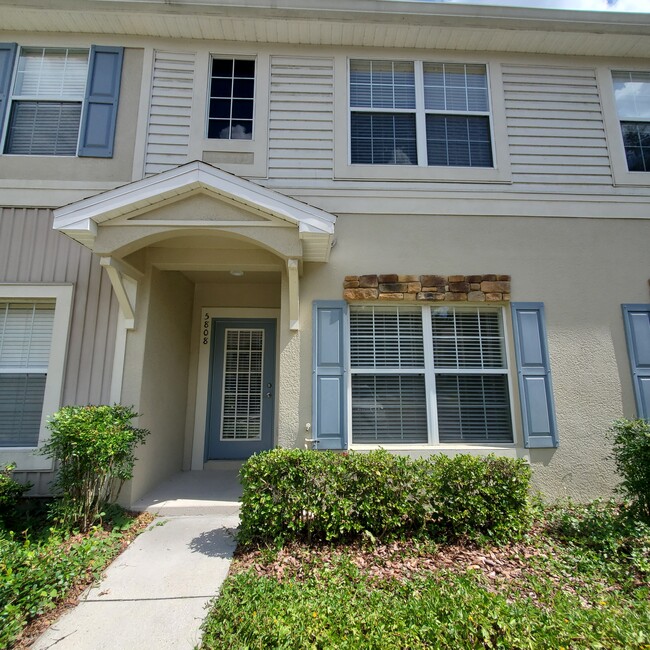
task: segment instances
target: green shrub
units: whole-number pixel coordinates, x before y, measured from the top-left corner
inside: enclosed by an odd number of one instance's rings
[[[21,484],[15,481],[12,477],[12,473],[15,468],[15,464],[9,464],[0,469],[0,523],[11,512],[16,505],[18,501],[26,491],[30,489],[31,484]]]
[[[650,423],[642,419],[632,420],[620,419],[615,421],[609,431],[611,437],[613,441],[613,454],[617,470],[623,479],[618,490],[629,500],[634,511],[642,520],[650,523]]]
[[[380,539],[401,538],[424,534],[439,540],[466,537],[477,540],[484,537],[496,542],[520,536],[530,526],[530,506],[528,496],[530,469],[523,461],[502,458],[459,455],[452,458],[442,455],[416,460],[382,451],[343,454],[295,450],[276,450],[255,455],[241,469],[243,492],[241,514],[240,541],[244,543],[260,542],[281,544],[292,539],[335,541],[349,540],[363,535]]]
[[[70,527],[78,527],[83,531],[87,530],[97,518],[103,504],[116,501],[124,481],[131,479],[135,460],[134,451],[136,446],[142,443],[149,432],[132,426],[130,421],[137,415],[129,406],[65,406],[52,416],[47,425],[51,432],[51,437],[42,449],[42,453],[56,460],[60,465],[54,485],[55,490],[58,495],[56,514],[62,525]]]

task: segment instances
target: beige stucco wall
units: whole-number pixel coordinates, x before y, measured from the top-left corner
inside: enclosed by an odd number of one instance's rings
[[[183,434],[186,414],[192,303],[192,283],[179,272],[163,272],[151,267],[141,287],[136,318],[136,329],[127,339],[125,378],[121,400],[128,404],[134,403],[141,414],[138,425],[152,431],[145,445],[138,449],[134,478],[121,498],[127,503],[132,503],[145,494],[155,485],[182,469],[183,453]]]
[[[68,156],[24,156],[6,155],[0,156],[0,178],[41,181],[61,180],[74,183],[89,182],[129,182],[132,178],[134,149],[142,73],[143,49],[125,48],[124,55],[119,104],[116,129],[114,155],[111,159]]]
[[[301,283],[301,385],[311,386],[311,307],[314,299],[341,299],[343,276],[363,273],[434,274],[472,274],[495,273],[512,275],[512,301],[542,301],[545,305],[560,444],[555,450],[529,450],[534,471],[534,485],[549,498],[568,496],[581,500],[609,494],[616,481],[604,433],[614,418],[634,415],[634,404],[620,303],[648,303],[647,245],[650,240],[650,222],[638,220],[507,218],[400,216],[398,225],[392,216],[341,215],[337,223],[337,242],[329,264],[307,265]],[[300,402],[300,430],[311,420],[311,392],[303,391]],[[511,368],[515,406],[518,411],[516,376],[511,348]],[[516,440],[521,448],[521,421],[516,411]]]

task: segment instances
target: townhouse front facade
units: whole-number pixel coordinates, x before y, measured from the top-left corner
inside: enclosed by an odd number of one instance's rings
[[[47,437],[46,418],[64,404],[132,403],[151,432],[123,498],[128,505],[175,472],[201,469],[212,460],[241,459],[274,446],[366,450],[381,447],[414,457],[436,453],[493,453],[530,460],[536,486],[547,498],[607,496],[616,481],[605,432],[615,417],[650,416],[650,16],[369,0],[335,2],[80,0],[0,2],[0,463],[16,461],[18,477],[34,482],[34,494],[46,494],[54,467],[37,451]]]

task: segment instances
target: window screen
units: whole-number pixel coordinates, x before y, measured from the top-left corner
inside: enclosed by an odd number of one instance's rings
[[[38,440],[51,343],[54,309],[54,303],[0,303],[0,446],[12,446],[29,447],[37,445]]]
[[[443,443],[463,442],[504,443],[513,441],[505,343],[500,310],[491,308],[353,306],[350,312],[350,347],[352,418],[352,442],[358,444],[429,443],[429,430],[434,428],[427,415],[437,413],[437,439]],[[425,332],[431,332],[430,347],[424,341]]]
[[[76,155],[81,112],[85,89],[88,64],[88,50],[46,48],[23,48],[20,53],[14,84],[5,143],[5,153],[24,155]]]

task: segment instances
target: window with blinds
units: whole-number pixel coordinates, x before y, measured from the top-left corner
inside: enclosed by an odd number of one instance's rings
[[[5,153],[23,155],[76,155],[78,136],[88,68],[88,50],[52,48],[21,48],[14,81],[4,149]]]
[[[353,306],[350,312],[350,351],[352,418],[352,442],[359,444],[416,444],[465,442],[504,443],[513,441],[505,343],[500,309],[485,308],[368,306]],[[436,427],[429,420],[429,414],[435,414]]]
[[[350,160],[352,164],[364,164],[493,167],[487,68],[482,64],[473,64],[370,60],[351,60],[349,70],[350,110]]]
[[[16,303],[0,302],[0,447],[37,447],[38,441],[47,374],[54,318],[54,302],[32,303]]]

